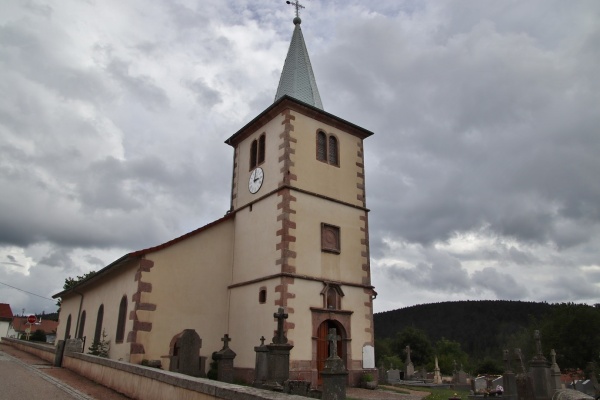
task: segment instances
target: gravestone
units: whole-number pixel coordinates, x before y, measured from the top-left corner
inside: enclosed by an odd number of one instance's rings
[[[177,372],[187,375],[198,377],[204,376],[204,366],[199,354],[202,342],[202,340],[194,329],[185,329],[176,340],[171,358],[169,369],[170,371]]]
[[[330,355],[325,361],[325,366],[321,373],[323,381],[321,400],[346,400],[346,381],[348,373],[341,358],[337,354],[337,341],[342,339],[336,333],[336,328],[331,328],[327,337],[330,349],[329,351]]]
[[[400,382],[400,370],[396,369],[391,369],[387,371],[387,382],[391,384],[397,383]]]
[[[503,359],[505,363],[505,370],[502,378],[502,385],[504,389],[503,396],[505,398],[508,400],[517,400],[518,396],[517,389],[516,376],[512,369],[511,363],[511,359],[510,355],[509,350],[503,350]]]
[[[588,395],[579,391],[572,389],[558,389],[553,395],[552,400],[594,400],[594,397]]]
[[[379,384],[385,384],[389,383],[387,380],[387,372],[383,364],[382,362],[378,370],[378,378]]]
[[[257,387],[261,387],[267,382],[268,374],[268,348],[264,343],[265,339],[263,335],[260,339],[261,343],[260,346],[255,346],[254,349],[256,354],[255,365],[255,374],[253,384],[253,386]]]
[[[442,378],[441,373],[438,362],[438,358],[439,357],[435,356],[435,364],[433,382],[435,384],[441,384],[442,382]]]
[[[550,373],[550,368],[547,361],[542,352],[541,337],[539,330],[534,330],[534,338],[536,346],[536,354],[530,362],[530,373],[533,383],[533,391],[535,400],[549,400],[552,396]]]
[[[411,350],[409,345],[407,345],[405,350],[407,354],[404,370],[404,379],[407,380],[411,380],[413,377],[415,372],[413,362],[412,364],[411,357]]]
[[[485,393],[483,392],[487,391],[488,387],[487,377],[483,376],[481,376],[476,378],[472,381],[473,383],[473,389],[476,394]]]
[[[467,384],[467,373],[462,369],[462,365],[461,367],[454,375],[454,383],[461,384],[459,385],[463,385]]]
[[[550,371],[551,369],[550,376],[551,374],[550,385],[551,391],[554,392],[554,391],[562,388],[561,376],[561,372],[559,367],[556,361],[556,353],[554,349],[551,349],[550,356],[551,354],[551,364]]]
[[[283,308],[279,307],[278,312],[274,314],[274,318],[277,319],[277,329],[272,343],[266,346],[268,350],[267,361],[267,372],[268,370],[267,382],[264,386],[270,390],[279,391],[284,391],[284,382],[289,379],[289,358],[290,352],[294,345],[289,345],[284,329],[284,321],[288,318],[288,314],[284,312]]]
[[[362,351],[363,359],[363,369],[374,369],[375,367],[375,358],[374,347],[370,345],[366,345],[364,346],[363,347],[363,353]]]
[[[77,339],[66,339],[65,343],[65,347],[64,351],[66,352],[77,353],[83,353],[84,347],[84,340],[80,338],[75,338]]]
[[[234,351],[229,348],[229,343],[231,340],[228,334],[225,334],[222,340],[224,344],[222,349],[218,352],[214,354],[214,358],[217,363],[217,380],[222,382],[233,383],[234,379],[234,368],[233,362],[236,355]]]

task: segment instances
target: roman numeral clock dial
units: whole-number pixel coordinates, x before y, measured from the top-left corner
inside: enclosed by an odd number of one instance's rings
[[[253,194],[258,192],[262,185],[264,178],[264,173],[262,169],[263,168],[257,167],[259,168],[254,169],[251,174],[249,179],[249,183],[248,187],[251,194],[252,193]]]

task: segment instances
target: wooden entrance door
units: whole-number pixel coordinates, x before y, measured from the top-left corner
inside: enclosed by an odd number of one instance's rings
[[[318,382],[318,386],[322,385],[322,378],[321,373],[325,365],[325,361],[330,355],[327,337],[329,329],[334,328],[336,329],[336,335],[340,336],[343,339],[345,338],[340,328],[336,322],[331,320],[326,320],[318,327],[317,336],[317,358]],[[345,359],[345,355],[343,351],[343,340],[337,341],[337,353],[340,358]]]

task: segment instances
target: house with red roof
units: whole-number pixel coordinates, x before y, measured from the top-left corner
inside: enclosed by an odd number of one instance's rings
[[[13,314],[9,304],[4,303],[0,303],[0,341],[2,337],[8,337],[9,330],[13,318]]]
[[[37,322],[33,324],[29,324],[26,316],[18,317],[18,316],[13,318],[11,328],[9,333],[11,338],[12,337],[18,338],[27,333],[27,329],[29,328],[31,334],[38,330],[42,330],[46,336],[46,342],[50,343],[54,343],[56,337],[56,333],[58,326],[58,321],[46,320],[42,318],[38,317]]]

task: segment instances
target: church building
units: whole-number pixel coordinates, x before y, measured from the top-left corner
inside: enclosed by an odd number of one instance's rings
[[[324,111],[301,29],[301,19],[296,15],[294,31],[277,90],[274,103],[224,141],[233,148],[230,208],[222,218],[163,244],[126,254],[75,286],[53,296],[62,300],[57,339],[86,337],[86,348],[104,332],[110,343],[109,358],[138,364],[145,360],[160,360],[163,369],[169,370],[177,339],[185,329],[194,329],[202,340],[200,355],[208,358],[223,347],[224,333],[231,338],[229,346],[237,355],[234,361],[236,378],[249,382],[253,380],[256,347],[263,336],[270,341],[277,326],[274,314],[281,306],[288,315],[284,327],[289,343],[294,346],[290,354],[290,379],[309,380],[314,388],[321,384],[320,372],[328,355],[327,332],[334,327],[339,335],[338,352],[349,372],[348,385],[356,385],[365,369],[374,369],[373,300],[376,296],[370,274],[368,211],[366,203],[363,141],[373,133]]]

